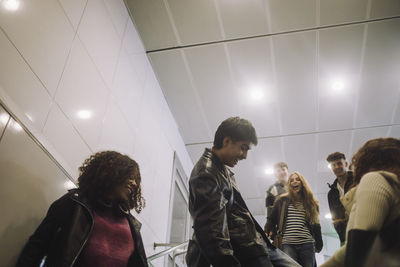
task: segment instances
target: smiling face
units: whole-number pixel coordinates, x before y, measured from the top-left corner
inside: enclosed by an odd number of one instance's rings
[[[289,174],[288,168],[285,166],[282,167],[278,166],[274,168],[274,173],[278,180],[282,183],[286,183],[288,178]]]
[[[110,195],[110,199],[112,202],[121,203],[129,203],[132,198],[133,198],[134,194],[136,194],[138,187],[135,180],[133,178],[129,178],[122,183],[116,186]]]
[[[340,177],[345,175],[347,171],[347,168],[348,164],[346,160],[342,159],[337,159],[339,160],[335,160],[328,163],[330,163],[330,166],[333,172],[336,176],[336,177]]]
[[[225,137],[223,141],[223,146],[220,150],[220,159],[222,163],[230,167],[234,167],[238,162],[239,160],[246,159],[247,157],[247,153],[250,148],[250,142],[248,141],[235,141],[231,138],[229,137]]]
[[[297,174],[292,174],[289,178],[288,182],[289,186],[289,189],[295,193],[295,194],[299,194],[301,191],[303,187],[302,182],[300,178]]]

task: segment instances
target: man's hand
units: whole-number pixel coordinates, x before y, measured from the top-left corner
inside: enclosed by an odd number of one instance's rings
[[[272,234],[272,230],[270,233],[266,232],[265,233],[267,237],[270,237]]]

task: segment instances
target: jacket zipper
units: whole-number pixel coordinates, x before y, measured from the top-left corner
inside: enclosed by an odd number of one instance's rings
[[[73,200],[81,205],[86,208],[91,217],[92,221],[89,232],[86,237],[76,256],[75,256],[73,261],[70,266],[71,267],[72,267],[80,254],[87,241],[92,230],[94,224],[94,220],[92,215],[89,209],[86,205],[79,201],[73,198],[71,199]]]

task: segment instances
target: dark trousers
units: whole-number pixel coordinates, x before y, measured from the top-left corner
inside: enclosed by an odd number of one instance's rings
[[[312,243],[306,243],[304,244],[283,244],[283,251],[293,259],[299,263],[302,267],[315,267],[316,265],[315,252],[314,244]]]
[[[246,260],[246,262],[242,262],[240,263],[242,267],[273,267],[273,266],[268,256],[262,256],[250,260]]]

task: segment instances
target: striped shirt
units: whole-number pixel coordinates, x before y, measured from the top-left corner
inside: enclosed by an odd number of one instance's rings
[[[310,243],[314,242],[314,241],[309,229],[306,224],[305,211],[302,202],[293,202],[295,204],[289,203],[288,208],[288,212],[286,220],[286,224],[285,228],[283,232],[283,237],[282,244],[299,244]]]

